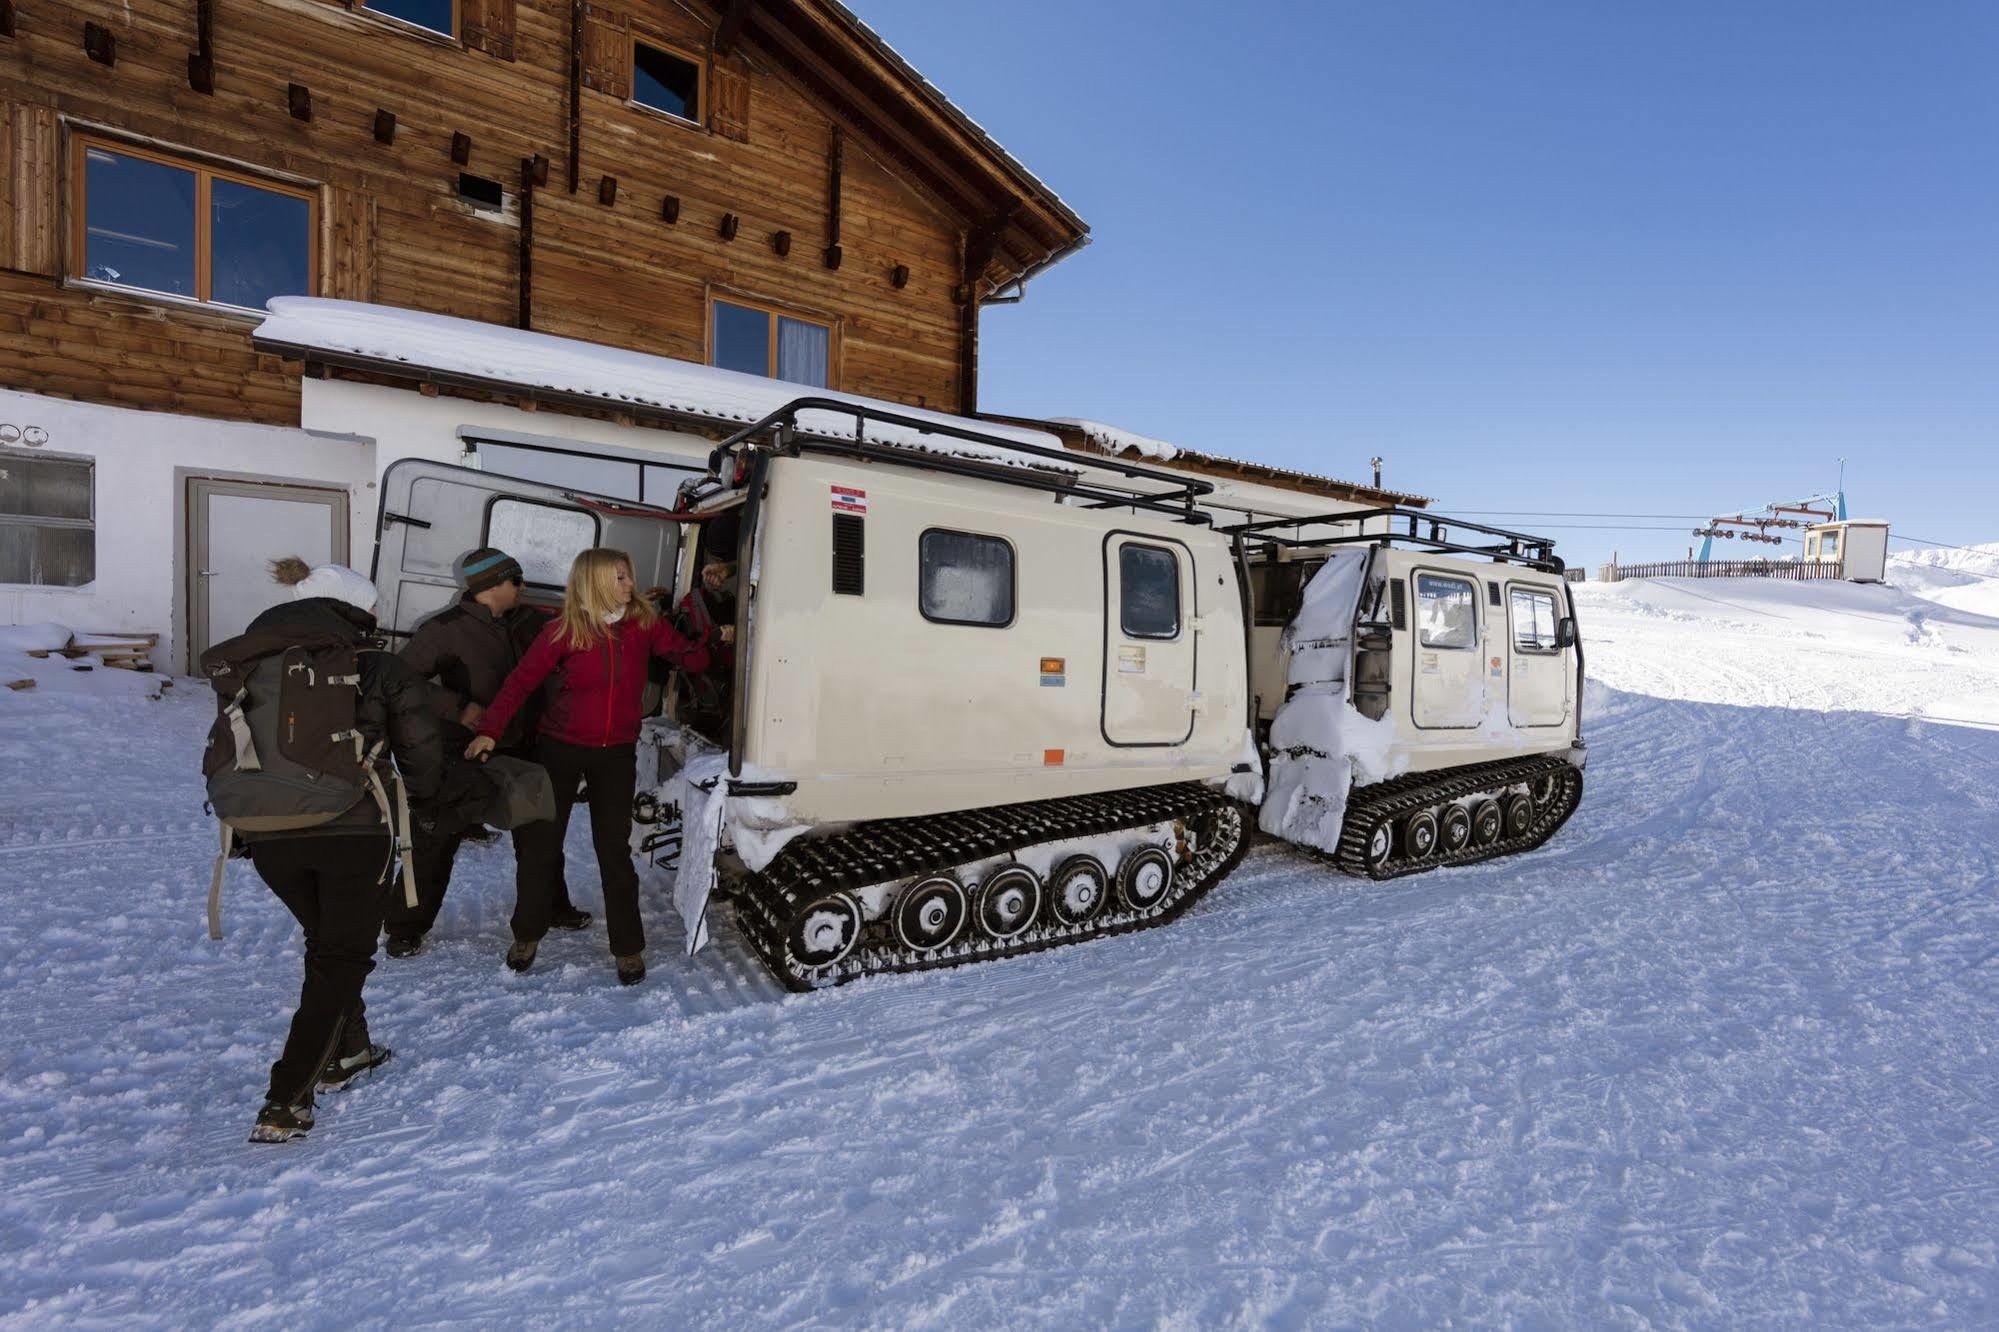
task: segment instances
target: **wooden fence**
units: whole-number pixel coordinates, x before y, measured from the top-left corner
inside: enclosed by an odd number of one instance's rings
[[[1735,577],[1756,577],[1797,580],[1839,579],[1842,575],[1841,561],[1744,560],[1699,562],[1690,560],[1626,566],[1607,564],[1600,567],[1599,575],[1602,582],[1614,582],[1630,578],[1675,577],[1702,578]]]

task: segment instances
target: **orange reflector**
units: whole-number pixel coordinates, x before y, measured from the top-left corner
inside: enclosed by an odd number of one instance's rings
[[[1065,750],[1057,748],[1044,749],[1044,766],[1063,766],[1065,757]]]
[[[1065,674],[1065,659],[1048,657],[1042,657],[1040,661],[1040,674]]]

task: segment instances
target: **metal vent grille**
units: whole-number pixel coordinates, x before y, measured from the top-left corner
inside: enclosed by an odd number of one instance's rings
[[[1489,604],[1494,607],[1500,607],[1502,603],[1501,587],[1497,581],[1487,581]]]
[[[1397,578],[1390,581],[1389,585],[1391,597],[1391,621],[1393,629],[1402,630],[1407,628],[1407,613],[1405,583],[1402,579]]]
[[[848,514],[833,514],[832,519],[832,590],[835,594],[862,595],[864,591],[864,518]]]

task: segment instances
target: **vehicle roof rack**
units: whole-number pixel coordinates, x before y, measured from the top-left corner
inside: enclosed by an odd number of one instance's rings
[[[1381,507],[1302,517],[1261,519],[1216,529],[1243,542],[1258,542],[1289,549],[1312,548],[1349,544],[1404,545],[1432,551],[1486,557],[1495,561],[1515,563],[1553,573],[1561,573],[1565,566],[1555,554],[1553,539],[1450,517],[1444,514],[1393,507]],[[1308,535],[1303,529],[1318,526],[1348,526],[1359,524],[1362,530],[1340,535]],[[1497,539],[1495,544],[1476,544],[1453,537],[1458,531]],[[1365,531],[1366,522],[1380,520],[1381,530]]]
[[[743,449],[766,448],[779,453],[834,453],[1002,483],[1088,501],[1084,508],[1132,508],[1160,514],[1179,522],[1212,526],[1214,517],[1195,502],[1215,489],[1208,481],[1107,457],[1080,457],[1068,451],[967,428],[933,418],[917,418],[845,400],[802,396],[724,439],[710,454],[709,475],[722,477],[725,457]],[[1040,468],[1013,466],[980,459],[867,440],[865,427],[870,423],[964,441],[1063,464],[1061,475]],[[800,425],[802,412],[824,412],[853,420],[852,438]],[[1126,485],[1082,480],[1077,473],[1084,468],[1115,473],[1134,484]],[[1162,482],[1164,490],[1143,489],[1138,483]]]

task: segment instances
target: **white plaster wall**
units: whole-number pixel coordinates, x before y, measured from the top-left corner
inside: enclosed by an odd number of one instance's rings
[[[352,558],[363,563],[371,545],[376,469],[373,445],[366,439],[80,403],[0,389],[0,422],[41,426],[50,436],[40,451],[95,459],[96,579],[82,588],[45,588],[0,584],[0,625],[52,621],[79,630],[150,632],[162,635],[154,660],[162,669],[183,670],[187,592],[185,560],[185,477],[194,476],[303,483],[347,489],[352,520]]]
[[[428,397],[415,390],[337,380],[306,379],[303,385],[301,424],[307,428],[364,435],[376,441],[376,480],[393,461],[413,457],[457,465],[469,465],[457,432],[463,427],[493,429],[534,436],[582,451],[605,445],[607,453],[659,455],[663,462],[704,466],[714,441],[695,434],[616,424],[545,409],[532,412],[501,404],[481,403],[446,396]],[[371,545],[374,517],[372,504],[366,517]]]

